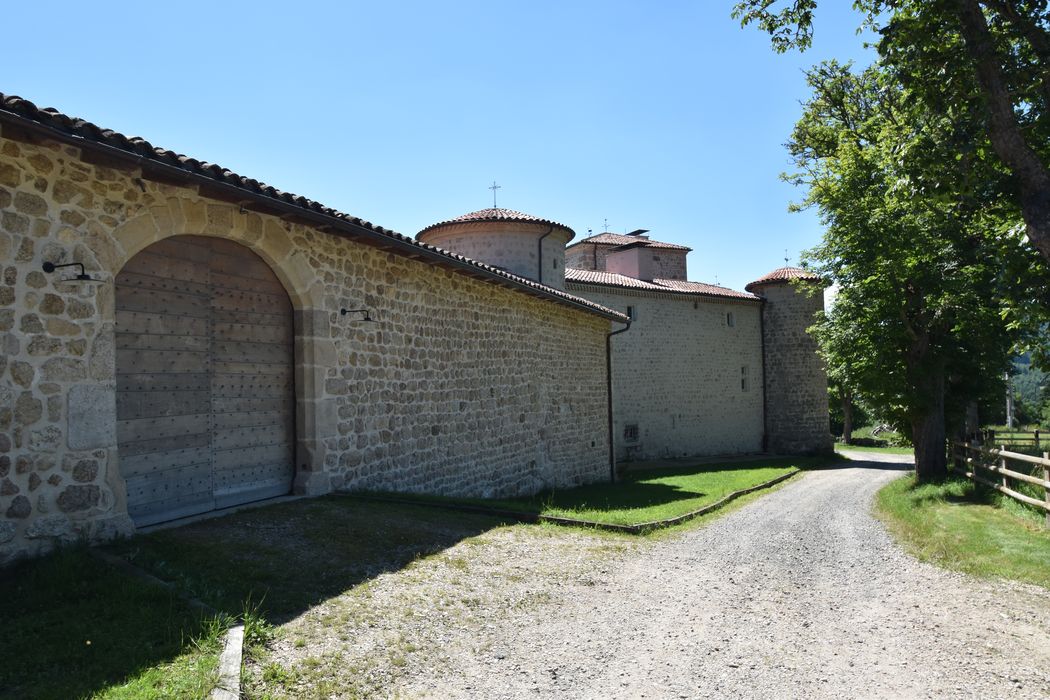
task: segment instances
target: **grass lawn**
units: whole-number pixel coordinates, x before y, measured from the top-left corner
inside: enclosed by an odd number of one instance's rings
[[[220,611],[223,624],[203,618],[168,589],[134,578],[91,556],[83,547],[72,548],[0,571],[0,698],[73,700],[77,698],[195,700],[207,697],[215,681],[223,636],[230,618],[252,611],[245,636],[247,646],[265,641],[266,622],[281,623],[385,571],[399,570],[417,559],[501,524],[501,520],[418,507],[369,504],[340,495],[263,507],[133,538],[106,546],[104,550],[124,558]]]
[[[997,506],[997,494],[976,488],[969,480],[953,478],[945,483],[917,486],[914,477],[908,476],[894,481],[878,492],[875,511],[892,532],[910,551],[921,559],[983,577],[999,577],[1026,582],[1050,588],[1050,532],[1042,527],[1042,518],[1014,503]]]
[[[869,447],[863,446],[847,445],[840,443],[836,443],[834,447],[837,452],[845,450],[849,451],[881,453],[888,454],[913,455],[915,450],[911,447]]]
[[[502,499],[464,499],[417,497],[421,500],[468,504],[524,513],[570,518],[615,525],[635,525],[684,515],[716,502],[733,492],[758,485],[795,470],[824,466],[828,459],[797,457],[725,462],[668,469],[653,469],[628,472],[616,484],[602,483],[545,492],[529,497]]]
[[[26,562],[0,572],[0,698],[81,698],[130,699],[165,698],[194,700],[208,695],[215,682],[224,625],[204,619],[171,593],[159,587],[134,579],[91,557],[83,548],[72,548],[38,560]]]
[[[399,570],[418,558],[439,552],[457,542],[503,524],[498,518],[417,507],[364,502],[341,494],[262,507],[139,536],[112,546],[110,550],[225,614],[240,616],[248,609],[271,623],[281,623],[384,572]]]

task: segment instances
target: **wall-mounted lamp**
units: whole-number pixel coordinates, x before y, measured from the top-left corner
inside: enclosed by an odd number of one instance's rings
[[[367,309],[351,309],[341,308],[339,313],[343,316],[355,313],[362,313],[365,315],[361,318],[355,320],[362,322],[368,322],[377,323],[378,321],[370,317],[370,311]]]
[[[95,279],[86,274],[83,264],[79,262],[75,262],[63,264],[55,264],[51,262],[44,262],[42,268],[45,273],[52,273],[61,268],[72,267],[79,267],[80,273],[71,278],[66,278],[58,281],[65,282],[101,283],[103,281]]]

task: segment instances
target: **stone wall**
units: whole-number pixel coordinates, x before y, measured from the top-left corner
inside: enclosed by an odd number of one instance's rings
[[[641,252],[651,256],[651,262],[646,266],[652,273],[651,279],[688,280],[687,257],[688,251],[684,250],[661,248],[642,248]],[[615,246],[605,245],[581,244],[568,248],[565,255],[565,265],[570,268],[594,271],[609,271],[608,260],[610,251],[615,250]]]
[[[525,278],[539,281],[548,286],[564,290],[565,278],[565,246],[571,236],[571,231],[556,225],[551,234],[542,240],[542,262],[537,259],[540,238],[550,230],[550,224],[496,221],[476,221],[446,224],[423,232],[419,240],[441,248],[505,270]],[[540,268],[542,264],[542,280],[540,280]]]
[[[569,291],[621,312],[632,306],[633,320],[630,330],[613,338],[614,441],[618,460],[761,452],[763,424],[760,308],[757,302],[722,301],[707,297],[613,289],[568,282]],[[624,439],[627,425],[638,425],[638,441],[632,444]],[[741,367],[747,367],[747,389],[741,387]],[[734,314],[734,326],[727,325],[727,311]]]
[[[650,248],[653,258],[654,279],[666,279],[684,281],[688,280],[686,259],[688,251],[672,249]]]
[[[128,259],[157,240],[180,234],[220,236],[243,243],[269,264],[287,290],[294,306],[297,457],[296,492],[311,494],[361,487],[472,495],[513,495],[604,478],[607,472],[604,342],[609,323],[601,318],[286,221],[199,196],[197,189],[145,180],[140,172],[84,163],[78,148],[50,142],[32,143],[5,138],[0,139],[0,457],[0,564],[78,538],[96,540],[131,531],[116,436],[113,278]],[[72,270],[42,273],[44,262],[82,262],[99,284],[62,283]],[[339,314],[339,308],[369,308],[378,324],[361,323]]]
[[[805,330],[815,322],[815,314],[824,307],[821,295],[810,297],[796,290],[792,284],[783,282],[749,286],[754,293],[764,297],[764,327],[766,354],[767,391],[767,449],[779,453],[821,453],[832,451],[832,438],[830,433],[826,374],[818,353],[815,339]]]
[[[588,244],[579,244],[567,248],[565,252],[565,265],[570,268],[595,271],[605,271],[607,253],[611,246]]]

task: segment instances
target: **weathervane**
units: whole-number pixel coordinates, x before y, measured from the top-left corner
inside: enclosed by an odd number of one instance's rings
[[[784,260],[786,265],[790,264],[789,263],[788,249],[785,249],[785,255]]]
[[[496,194],[497,196],[496,190],[501,189],[501,187],[494,180],[493,183],[488,189],[492,190],[493,194],[493,208],[498,208],[496,201]]]
[[[605,219],[604,220],[604,230],[607,234],[608,233],[609,227],[607,218]]]

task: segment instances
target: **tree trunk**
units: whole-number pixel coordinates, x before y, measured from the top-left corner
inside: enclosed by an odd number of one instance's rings
[[[1002,58],[997,48],[978,0],[956,0],[962,37],[973,62],[978,81],[988,109],[988,132],[993,149],[1012,174],[1020,193],[1020,203],[1028,237],[1045,258],[1050,262],[1050,171],[1026,141],[1015,116],[1014,105],[1004,79],[1001,66]]]
[[[842,440],[845,445],[852,445],[853,420],[853,410],[852,393],[847,391],[842,391],[843,430]]]
[[[916,475],[920,482],[934,482],[944,480],[947,475],[946,436],[944,405],[945,385],[943,367],[930,372],[925,392],[929,400],[924,410],[913,415],[911,419],[912,435],[915,452]]]
[[[1016,0],[981,0],[982,4],[992,9],[997,13],[1020,35],[1026,39],[1037,58],[1038,62],[1045,66],[1050,64],[1050,33],[1043,29],[1038,20],[1034,18],[1027,12],[1022,12],[1017,6]],[[1047,108],[1050,108],[1050,73],[1044,71],[1040,84]]]

